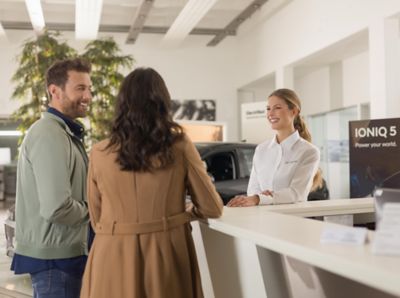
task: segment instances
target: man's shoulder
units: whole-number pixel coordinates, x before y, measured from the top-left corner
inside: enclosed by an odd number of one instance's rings
[[[48,134],[58,133],[65,130],[59,121],[56,120],[52,118],[47,117],[43,117],[39,119],[30,127],[30,128],[28,133],[32,132],[33,133],[43,133],[41,132]]]
[[[34,123],[29,129],[25,137],[24,143],[31,144],[39,142],[40,143],[48,143],[64,141],[68,138],[67,134],[65,130],[60,123],[52,119],[46,118],[41,118]]]

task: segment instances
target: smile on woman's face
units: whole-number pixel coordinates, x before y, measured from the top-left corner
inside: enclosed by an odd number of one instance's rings
[[[268,98],[267,105],[267,119],[271,125],[272,130],[294,130],[294,120],[298,112],[294,109],[290,110],[286,102],[282,99],[276,96],[272,96]]]

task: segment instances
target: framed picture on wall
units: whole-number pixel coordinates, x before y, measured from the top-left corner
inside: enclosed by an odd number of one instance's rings
[[[216,121],[216,101],[211,99],[184,100],[172,99],[172,109],[173,119],[176,120],[202,121]]]

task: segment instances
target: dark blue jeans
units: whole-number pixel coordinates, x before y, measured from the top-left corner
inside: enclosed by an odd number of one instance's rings
[[[60,270],[56,269],[49,269],[51,270],[42,271],[37,273],[31,274],[32,285],[34,292],[33,298],[79,298],[80,294],[81,284],[82,280],[74,276],[68,274]]]

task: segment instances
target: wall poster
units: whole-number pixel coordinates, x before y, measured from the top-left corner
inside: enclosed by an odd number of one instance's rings
[[[216,101],[211,99],[203,100],[182,100],[172,99],[172,112],[174,120],[182,120],[205,121],[216,121]]]
[[[364,197],[372,195],[375,187],[379,186],[395,188],[400,188],[400,118],[393,118],[391,119],[365,120],[349,122],[350,150],[350,192],[351,198]]]

